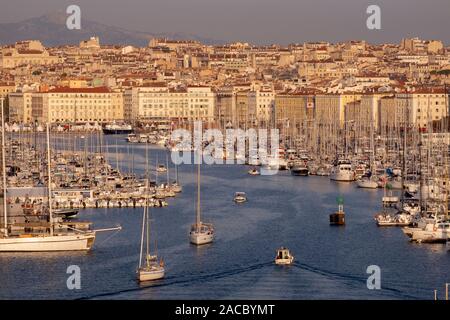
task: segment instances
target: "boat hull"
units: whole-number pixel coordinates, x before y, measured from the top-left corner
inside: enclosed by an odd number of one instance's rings
[[[293,263],[294,259],[294,257],[289,257],[291,258],[283,259],[275,259],[275,264],[278,265],[289,265]]]
[[[65,235],[44,236],[22,237],[17,237],[0,238],[0,252],[41,252],[64,251],[87,251],[91,249],[95,240],[95,233],[86,233],[88,234]]]
[[[378,188],[378,183],[376,181],[368,180],[359,180],[357,181],[357,185],[359,188],[376,189]]]
[[[307,169],[298,169],[295,168],[291,169],[291,174],[294,176],[309,176],[309,170]]]
[[[330,178],[332,181],[345,182],[351,182],[355,180],[355,178],[354,173],[342,172],[338,172],[336,173],[332,173],[330,177]]]
[[[198,245],[202,245],[207,244],[213,242],[214,236],[213,234],[203,233],[191,232],[190,237],[190,242],[193,244]]]
[[[164,268],[159,268],[154,270],[150,270],[140,269],[138,272],[138,280],[141,282],[152,281],[164,278],[165,274],[165,272]]]
[[[104,128],[103,131],[104,134],[106,135],[123,134],[129,134],[133,132],[133,129],[108,129]]]

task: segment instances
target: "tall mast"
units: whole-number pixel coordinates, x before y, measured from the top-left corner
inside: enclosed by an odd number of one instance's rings
[[[170,184],[170,180],[169,167],[168,152],[166,155],[166,172],[167,182],[167,186],[171,185]]]
[[[196,223],[198,229],[201,223],[200,212],[200,158],[198,163],[197,178],[198,183],[197,188],[197,208]],[[199,148],[201,148],[200,146]],[[200,151],[199,152],[200,154]]]
[[[53,235],[53,227],[52,206],[52,198],[51,191],[52,193],[51,184],[51,159],[50,144],[49,123],[47,123],[46,131],[47,139],[47,156],[48,160],[47,161],[48,181],[48,198],[49,216],[50,230],[50,234]]]
[[[142,224],[141,239],[140,251],[139,264],[139,268],[141,267],[142,263],[142,255],[143,251],[144,235],[145,222],[146,214],[146,210],[144,207],[143,216]]]
[[[4,98],[0,98],[1,109],[2,133],[2,167],[3,189],[3,196],[4,224],[4,234],[7,238],[8,235],[7,222],[7,205],[6,194],[7,192],[6,175],[5,150],[5,133],[4,112]]]

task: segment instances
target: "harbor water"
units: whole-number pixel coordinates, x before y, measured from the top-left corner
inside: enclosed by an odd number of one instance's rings
[[[81,210],[77,219],[93,221],[95,229],[120,225],[124,228],[119,232],[98,234],[93,250],[86,253],[0,253],[0,299],[275,299],[434,299],[434,288],[442,295],[450,274],[450,252],[441,244],[412,244],[399,228],[378,228],[373,217],[381,208],[382,190],[358,189],[355,184],[333,182],[327,177],[294,177],[286,170],[272,176],[252,176],[247,174],[248,167],[240,165],[202,165],[201,205],[203,221],[215,223],[216,239],[212,244],[199,247],[189,244],[188,231],[195,219],[196,197],[196,169],[194,165],[180,165],[177,172],[184,192],[168,200],[168,207],[150,209],[152,218],[152,238],[157,240],[158,255],[165,260],[166,278],[153,283],[139,284],[136,280],[143,208],[106,208]],[[130,145],[126,143],[123,136],[106,137],[109,161],[127,173],[132,167],[135,173],[143,175],[145,171],[145,144]],[[346,215],[346,226],[338,227],[329,225],[329,214],[337,209],[336,198],[343,196]],[[274,264],[275,251],[282,246],[288,247],[295,257],[294,265],[281,267]],[[381,290],[367,289],[367,268],[373,265],[379,266],[381,271]],[[68,277],[67,267],[77,265],[81,273],[81,289],[69,290],[67,284]],[[166,164],[167,150],[152,146],[149,153],[151,165]],[[239,191],[246,192],[249,201],[243,204],[234,204],[233,195]],[[169,161],[170,181],[175,179],[174,165]],[[166,182],[166,174],[160,174],[157,178],[159,182]]]

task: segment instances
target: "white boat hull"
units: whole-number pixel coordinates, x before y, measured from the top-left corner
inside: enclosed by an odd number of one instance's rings
[[[95,240],[95,232],[90,233],[70,235],[64,235],[23,237],[16,237],[0,238],[0,252],[41,252],[64,251],[87,251],[91,249]]]
[[[441,230],[436,231],[418,230],[413,230],[411,236],[411,241],[422,243],[421,242],[427,243],[439,242],[443,243],[447,242],[448,237],[446,232]]]
[[[350,182],[355,180],[355,176],[353,172],[333,172],[330,177],[331,180],[336,181],[346,182]]]
[[[357,181],[357,185],[359,188],[363,188],[374,189],[378,188],[378,183],[376,181],[370,180],[359,180]]]
[[[165,269],[161,267],[154,270],[150,270],[140,269],[138,272],[138,279],[140,282],[151,281],[160,279],[164,278],[165,274]]]
[[[289,257],[291,258],[283,259],[275,259],[275,264],[278,265],[289,265],[293,263],[294,259],[294,257]]]
[[[213,242],[214,236],[212,233],[205,233],[191,232],[190,235],[190,241],[192,244],[199,245],[207,244]]]

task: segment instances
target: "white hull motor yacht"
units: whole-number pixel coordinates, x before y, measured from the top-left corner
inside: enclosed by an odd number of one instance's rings
[[[330,177],[331,180],[336,181],[346,182],[350,182],[355,180],[355,174],[352,168],[350,161],[346,160],[339,160],[333,168]]]

